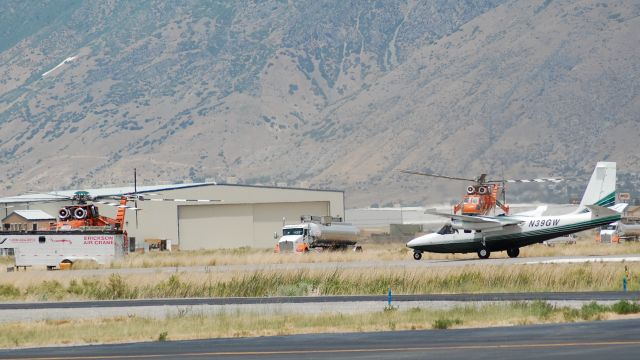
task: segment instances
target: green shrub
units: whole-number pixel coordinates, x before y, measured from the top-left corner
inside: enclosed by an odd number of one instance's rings
[[[610,308],[606,306],[598,304],[598,303],[594,301],[583,305],[580,310],[580,317],[585,320],[600,320],[602,314],[610,310]]]
[[[640,304],[633,302],[632,303],[625,300],[621,300],[613,305],[612,308],[613,311],[618,314],[626,314],[639,313],[640,311]]]
[[[533,315],[537,317],[542,319],[546,319],[550,317],[555,311],[555,307],[547,302],[538,300],[530,303],[530,308]]]
[[[570,307],[566,307],[562,309],[563,316],[566,322],[567,321],[574,321],[581,317],[581,314],[579,309],[569,308]]]
[[[66,293],[64,286],[59,282],[54,280],[52,281],[44,281],[38,284],[29,286],[26,290],[25,295],[29,296],[33,296],[37,297],[40,301],[55,300],[59,300],[63,298]]]
[[[122,277],[118,274],[111,274],[107,283],[106,288],[107,294],[110,294],[110,299],[116,299],[135,298],[135,291],[130,291],[129,287]]]
[[[456,319],[438,319],[436,320],[435,320],[432,327],[435,329],[446,329],[452,326],[453,325],[460,325],[462,324],[462,320]]]
[[[19,289],[13,285],[9,284],[0,284],[0,298],[15,298],[20,296],[21,294]]]

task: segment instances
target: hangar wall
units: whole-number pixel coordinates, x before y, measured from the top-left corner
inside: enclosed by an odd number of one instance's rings
[[[161,191],[161,198],[201,199],[216,199],[224,201],[215,204],[207,203],[161,202],[139,201],[137,206],[142,209],[138,213],[138,227],[135,226],[135,212],[127,211],[126,227],[130,237],[135,237],[137,247],[142,247],[145,239],[154,238],[169,239],[181,249],[200,249],[225,248],[247,246],[265,248],[274,247],[273,233],[281,229],[283,216],[289,224],[299,222],[299,217],[304,214],[344,216],[344,195],[342,191],[332,191],[238,185],[195,185],[191,187]]]
[[[245,246],[259,248],[269,248],[274,246],[275,242],[273,236],[274,232],[280,233],[284,217],[289,224],[299,222],[300,214],[312,214],[327,215],[329,207],[328,202],[301,202],[297,203],[234,204],[208,205],[178,205],[180,249],[185,250],[220,248],[232,248]]]

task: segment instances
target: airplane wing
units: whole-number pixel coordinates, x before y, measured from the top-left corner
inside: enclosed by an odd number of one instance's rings
[[[521,212],[514,215],[521,216],[530,216],[528,217],[542,216],[547,209],[549,207],[546,205],[542,205],[533,210],[522,212]]]
[[[525,222],[521,220],[505,217],[480,216],[457,215],[453,214],[443,213],[427,210],[424,213],[438,216],[450,218],[452,226],[455,228],[467,230],[482,230],[502,228],[507,226],[520,224]]]

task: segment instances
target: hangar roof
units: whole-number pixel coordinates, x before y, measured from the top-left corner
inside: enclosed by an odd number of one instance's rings
[[[51,220],[56,218],[53,216],[41,210],[16,210],[12,212],[12,214],[14,213],[20,216],[26,220]]]

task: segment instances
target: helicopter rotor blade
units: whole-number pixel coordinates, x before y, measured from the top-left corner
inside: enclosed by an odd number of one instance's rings
[[[128,210],[132,210],[138,212],[136,211],[142,210],[142,209],[132,206],[124,205],[118,204],[120,203],[115,203],[99,200],[94,200],[93,202],[101,204],[115,207],[120,208],[124,208]]]
[[[491,180],[485,182],[489,183],[546,183],[544,182],[558,183],[563,181],[566,179],[555,177],[557,178],[546,178],[524,179],[509,179]]]
[[[477,179],[473,179],[454,177],[447,176],[443,175],[426,173],[408,170],[397,170],[400,172],[409,174],[425,176],[455,180],[474,182],[478,182]]]
[[[206,203],[219,202],[223,202],[223,200],[211,199],[178,199],[156,198],[147,198],[141,197],[137,200],[144,201],[151,201],[160,202],[164,201],[175,202],[189,202]]]
[[[132,201],[147,201],[160,202],[164,201],[177,202],[193,202],[206,203],[223,202],[223,200],[215,199],[194,199],[160,198],[148,198],[141,194],[129,194],[125,195],[122,195],[127,197],[127,200]],[[110,196],[106,196],[103,198],[107,198],[117,200],[122,197]],[[102,202],[98,200],[94,200],[94,202]]]

